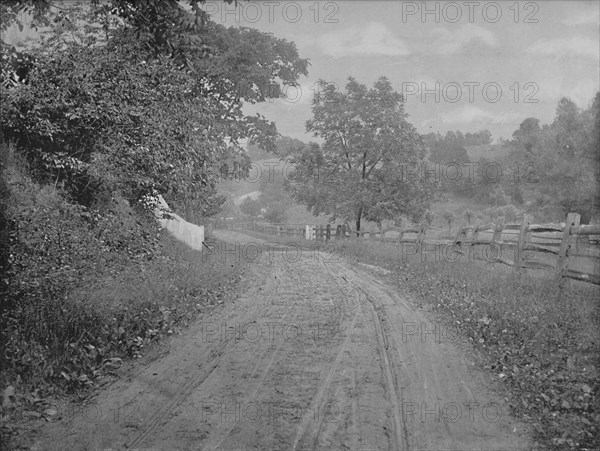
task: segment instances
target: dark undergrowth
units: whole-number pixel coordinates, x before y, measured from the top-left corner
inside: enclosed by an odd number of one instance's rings
[[[202,254],[177,241],[167,232],[161,231],[152,215],[131,205],[117,194],[88,208],[70,201],[57,187],[36,185],[7,155],[3,155],[0,200],[2,204],[2,271],[0,283],[2,307],[0,319],[0,386],[3,394],[1,411],[2,423],[0,448],[7,449],[22,420],[28,417],[52,419],[57,415],[50,403],[50,399],[72,395],[83,396],[100,383],[105,376],[113,374],[124,361],[141,357],[148,348],[165,337],[178,332],[203,311],[236,296],[243,269],[243,262],[208,261]]]

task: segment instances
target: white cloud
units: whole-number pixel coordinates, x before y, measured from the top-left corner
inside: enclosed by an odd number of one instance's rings
[[[501,125],[514,123],[521,115],[515,112],[510,112],[498,114],[495,114],[472,105],[466,105],[461,107],[460,107],[439,115],[442,122],[446,124],[471,124],[475,123],[480,124],[488,124]]]
[[[577,12],[573,14],[567,16],[563,21],[563,23],[570,26],[583,25],[594,25],[598,26],[600,19],[600,11],[596,2],[585,2],[579,4]]]
[[[438,53],[447,54],[451,54],[458,53],[468,45],[473,42],[480,42],[491,47],[496,47],[498,44],[495,35],[489,30],[474,24],[466,24],[455,31],[451,31],[443,28],[439,28],[434,31],[435,38],[432,43],[433,50]]]
[[[548,40],[538,40],[526,49],[527,52],[536,54],[555,55],[557,59],[561,57],[575,56],[579,56],[596,59],[600,59],[600,44],[597,40],[580,36],[574,36],[567,38],[560,38]]]
[[[555,106],[561,97],[567,97],[574,101],[580,108],[587,108],[593,99],[595,94],[600,90],[600,80],[596,77],[591,76],[589,77],[582,77],[574,81],[566,77],[552,77],[542,78],[539,83],[540,89],[539,94],[539,98],[549,102]]]
[[[337,58],[360,55],[369,56],[404,56],[410,53],[403,41],[399,39],[384,25],[378,22],[371,22],[360,29],[354,28],[348,28],[326,33],[320,36],[313,41],[325,55]]]
[[[573,100],[578,106],[582,108],[586,108],[590,105],[593,100],[595,95],[599,90],[599,86],[597,81],[589,80],[585,81],[582,81],[574,85],[569,86],[566,92],[565,96]]]

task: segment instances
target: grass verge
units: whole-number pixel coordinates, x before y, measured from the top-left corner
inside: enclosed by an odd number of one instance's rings
[[[237,296],[245,262],[233,262],[206,261],[202,254],[179,242],[167,232],[161,231],[160,238],[162,251],[153,259],[121,266],[118,271],[105,271],[101,276],[73,286],[60,296],[49,296],[42,305],[33,303],[12,312],[13,332],[4,347],[9,350],[21,349],[10,356],[9,365],[3,369],[2,378],[4,397],[1,414],[3,422],[0,448],[7,449],[22,428],[22,420],[44,418],[51,422],[56,413],[53,398],[69,393],[76,394],[86,393],[107,375],[113,375],[124,360],[139,358],[154,344],[166,336],[176,333],[208,309]]]

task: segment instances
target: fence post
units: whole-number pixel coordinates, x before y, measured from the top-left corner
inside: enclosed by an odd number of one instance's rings
[[[463,222],[461,226],[459,227],[456,235],[454,240],[454,244],[456,244],[462,240],[460,239],[462,239],[466,238],[467,234],[467,231],[463,230],[465,226],[467,225]]]
[[[522,267],[522,263],[524,258],[525,248],[530,239],[530,234],[529,227],[533,220],[533,216],[529,214],[524,214],[523,219],[520,230],[519,238],[516,253],[516,257],[514,260],[514,267],[515,271],[521,273],[523,268]]]
[[[458,227],[457,233],[453,242],[452,249],[456,252],[464,256],[464,252],[462,250],[462,242],[466,240],[467,235],[468,231],[463,229],[468,225],[464,221],[459,228]]]
[[[478,239],[479,229],[480,226],[479,225],[475,225],[471,239],[472,241],[476,241]]]
[[[421,224],[419,228],[419,231],[417,235],[416,243],[417,247],[416,252],[420,253],[422,248],[422,244],[425,238],[426,231],[427,229],[427,225],[423,224]]]
[[[569,251],[574,243],[576,237],[571,232],[572,228],[579,225],[580,221],[580,215],[576,213],[569,213],[566,222],[560,247],[556,270],[558,276],[562,278],[567,267],[567,262]]]
[[[497,245],[497,249],[498,255],[497,253],[496,259],[500,259],[502,256],[502,245],[498,243],[501,242],[502,237],[502,233],[504,226],[505,220],[504,216],[502,216],[497,218],[497,221],[494,228],[491,242]],[[495,259],[491,260],[486,259],[489,263],[493,263]],[[490,258],[488,254],[484,254],[489,258]],[[488,250],[484,250],[484,252],[488,252]]]
[[[506,217],[502,216],[497,219],[497,221],[496,226],[493,233],[492,241],[496,242],[501,241],[503,228],[504,228],[505,220],[505,218]]]
[[[473,242],[477,241],[478,238],[480,225],[476,224],[474,227],[472,236],[471,237],[471,242],[469,248],[469,258],[475,258],[474,250],[478,248],[473,248],[477,245]]]

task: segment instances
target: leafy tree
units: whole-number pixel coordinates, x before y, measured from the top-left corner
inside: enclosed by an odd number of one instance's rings
[[[416,173],[415,168],[422,163],[425,152],[421,138],[407,119],[403,96],[393,90],[389,81],[382,76],[370,90],[350,77],[344,92],[338,92],[333,85],[321,80],[319,92],[315,97],[312,108],[313,118],[306,123],[307,130],[325,141],[322,146],[313,143],[303,148],[294,150],[286,158],[295,168],[286,181],[286,185],[295,200],[305,205],[316,215],[323,213],[331,215],[332,219],[354,220],[359,233],[362,218],[380,223],[385,219],[391,219],[402,214],[419,219],[426,211],[433,193],[424,177],[407,175]]]
[[[485,129],[474,133],[467,133],[464,138],[465,138],[465,145],[484,145],[492,143],[492,135],[489,130]]]
[[[285,223],[287,219],[287,207],[285,203],[281,202],[274,202],[268,207],[264,217],[268,222],[277,224],[278,223]]]
[[[261,206],[259,202],[249,197],[246,197],[240,206],[240,211],[246,215],[256,217],[260,214],[261,210]]]
[[[589,137],[589,141],[587,145],[587,153],[596,168],[600,169],[600,96],[600,92],[597,92],[591,107],[589,111],[587,120],[588,126],[586,132]]]
[[[429,161],[433,163],[447,164],[448,163],[456,163],[461,164],[469,161],[468,155],[464,147],[466,144],[466,139],[460,131],[453,132],[449,130],[443,138],[440,134],[428,134],[426,138],[429,145]]]
[[[30,83],[8,92],[2,106],[2,124],[6,137],[14,141],[19,149],[25,153],[40,179],[63,185],[80,202],[88,205],[101,190],[123,192],[130,200],[155,190],[175,200],[190,198],[193,194],[210,197],[215,191],[202,172],[203,167],[214,165],[227,153],[219,134],[209,126],[215,119],[209,103],[188,93],[195,81],[190,75],[173,67],[171,60],[164,56],[142,61],[143,45],[130,34],[124,33],[113,38],[107,45],[98,47],[74,47],[69,51],[50,57],[40,56],[40,64],[30,75]]]
[[[251,138],[264,148],[274,151],[277,133],[274,124],[259,116],[245,116],[242,111],[243,102],[257,103],[281,94],[281,85],[294,84],[299,76],[306,73],[307,61],[299,58],[294,44],[251,29],[226,28],[212,22],[195,8],[193,13],[181,9],[176,1],[114,1],[108,4],[70,9],[67,25],[50,27],[40,48],[34,51],[38,61],[26,85],[20,85],[11,90],[2,106],[2,124],[5,137],[15,141],[30,159],[39,177],[65,187],[81,202],[90,203],[99,191],[121,190],[129,199],[158,191],[177,209],[187,208],[203,214],[213,214],[224,199],[216,194],[215,184],[222,163],[242,154],[233,146],[224,146],[226,141],[235,143],[242,138]],[[50,6],[51,2],[15,2],[40,11],[47,5],[48,15],[57,14]],[[173,43],[185,52],[186,62],[183,68]],[[105,19],[116,15],[120,20],[111,22],[104,30]],[[74,39],[61,39],[66,28]],[[163,17],[158,25],[145,19]],[[186,20],[168,21],[173,14]],[[273,88],[262,92],[259,87],[267,85]],[[190,6],[196,7],[203,2],[191,1]],[[192,25],[188,19],[202,17]],[[105,33],[99,35],[97,24]],[[157,32],[162,26],[164,37]]]
[[[472,138],[476,135],[469,135],[465,136],[459,131],[448,131],[444,137],[438,133],[425,135],[424,139],[427,145],[429,166],[437,165],[435,171],[439,174],[445,174],[441,178],[439,188],[441,193],[450,192],[466,195],[472,188],[469,183],[469,178],[464,176],[455,178],[454,174],[459,166],[461,171],[464,163],[470,161],[465,146],[470,138],[471,141],[480,137]]]
[[[277,150],[277,154],[282,157],[286,156],[298,149],[302,148],[306,146],[306,144],[300,140],[286,136],[282,136],[276,143]]]
[[[296,85],[297,79],[302,75],[307,75],[308,60],[299,58],[295,44],[251,28],[229,28],[210,22],[202,32],[205,44],[214,51],[210,58],[203,58],[202,50],[197,48],[195,58],[191,64],[197,81],[194,92],[211,101],[211,107],[219,121],[213,125],[221,129],[223,137],[236,142],[243,138],[249,138],[262,149],[275,153],[277,134],[275,125],[261,116],[248,116],[243,113],[243,102],[253,104],[284,96],[282,86]]]
[[[519,149],[524,150],[527,154],[531,153],[534,146],[536,145],[540,138],[541,129],[539,126],[539,120],[531,117],[524,120],[520,125],[518,130],[513,133],[513,144]]]
[[[227,217],[239,217],[241,212],[240,207],[236,206],[231,196],[227,196],[227,197],[221,208],[220,212],[222,216]]]
[[[105,1],[93,0],[89,2],[79,2],[93,7],[95,22],[105,28],[114,16],[125,22],[129,28],[135,31],[138,37],[143,37],[151,50],[157,54],[168,55],[178,68],[189,68],[191,59],[189,52],[201,48],[207,55],[211,51],[204,43],[200,34],[210,21],[210,17],[201,7],[207,0],[111,0]],[[3,31],[12,24],[16,24],[19,28],[23,29],[22,17],[31,16],[33,26],[50,26],[54,23],[63,22],[63,18],[72,19],[63,13],[69,7],[65,3],[49,0],[9,0],[0,4],[2,16],[0,23]],[[230,4],[237,0],[223,0],[223,2]]]
[[[282,202],[291,203],[292,201],[288,192],[284,188],[284,183],[283,176],[281,172],[281,166],[275,166],[271,172],[265,170],[263,173],[259,183],[259,189],[261,193],[259,200],[262,205],[268,205],[274,202]]]
[[[524,147],[529,150],[523,154],[522,168],[526,162],[529,166],[533,175],[521,174],[520,187],[523,199],[530,208],[538,210],[538,214],[551,220],[563,219],[568,212],[576,212],[582,214],[582,222],[587,222],[598,210],[600,199],[598,192],[598,178],[600,174],[600,159],[598,149],[598,119],[600,106],[599,93],[589,109],[581,110],[571,100],[564,98],[559,101],[554,121],[541,127],[536,119],[526,120],[514,134],[513,146],[518,149]]]

